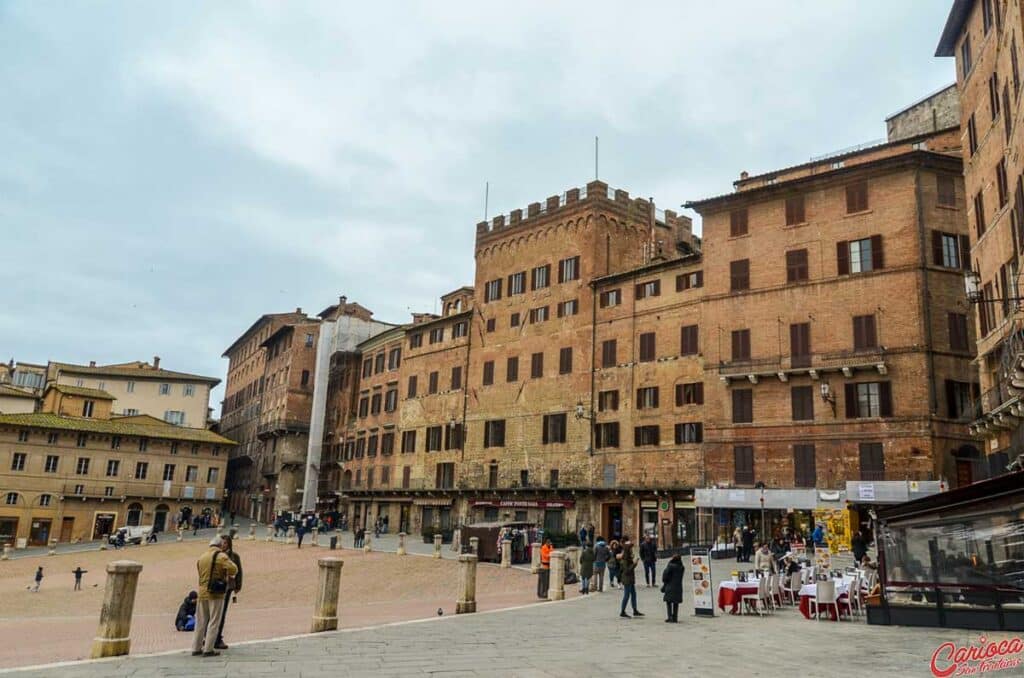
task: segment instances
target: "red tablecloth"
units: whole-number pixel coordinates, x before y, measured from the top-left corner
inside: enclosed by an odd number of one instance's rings
[[[806,619],[812,619],[810,607],[811,596],[800,596],[799,607],[800,611]],[[844,614],[850,614],[850,610],[848,596],[844,594],[838,597],[838,605],[840,609],[844,611]],[[829,604],[826,608],[830,616],[833,621],[838,621],[836,613],[836,608]]]
[[[740,583],[735,585],[735,589],[720,584],[718,595],[718,608],[725,612],[727,605],[731,608],[729,613],[736,614],[743,595],[753,594],[757,594],[758,590],[758,584],[755,582],[751,583]]]

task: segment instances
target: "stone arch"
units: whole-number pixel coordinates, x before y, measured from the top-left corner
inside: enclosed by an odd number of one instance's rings
[[[141,503],[135,502],[128,506],[126,516],[126,525],[132,527],[140,526],[142,521],[143,507]]]

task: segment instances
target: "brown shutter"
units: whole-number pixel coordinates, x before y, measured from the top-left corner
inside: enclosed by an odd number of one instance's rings
[[[742,354],[742,349],[741,332],[737,331],[733,331],[731,334],[732,348],[732,359],[735,360],[739,358]]]
[[[945,382],[945,387],[947,406],[947,410],[949,418],[956,418],[960,414],[957,412],[956,401],[956,385],[954,381],[947,379]]]
[[[704,386],[703,382],[697,382],[696,385],[696,396],[697,404],[703,404],[704,400],[704,391],[703,386]]]
[[[653,392],[653,405],[654,409],[659,407],[659,394],[660,390],[658,387],[654,387]]]
[[[961,268],[965,270],[970,270],[971,267],[970,262],[970,245],[969,236],[964,235],[960,235],[959,240],[960,258]]]
[[[675,405],[680,406],[684,404],[683,395],[683,384],[675,384]]]
[[[846,418],[857,418],[858,413],[856,389],[856,385],[852,383],[846,383],[844,390]]]
[[[542,422],[542,444],[548,444],[550,439],[549,434],[549,419],[548,415],[544,415]]]
[[[641,300],[645,298],[644,284],[637,284],[635,287],[635,297],[637,300]]]
[[[883,417],[889,417],[893,416],[891,385],[889,381],[879,382],[880,415]]]
[[[839,241],[837,244],[837,261],[838,275],[845,275],[849,274],[849,247],[847,241]]]
[[[931,231],[932,237],[932,245],[933,263],[938,266],[943,266],[943,235],[940,231],[934,230]]]
[[[696,287],[702,287],[703,285],[703,271],[701,270],[696,272]]]
[[[884,259],[882,245],[882,235],[875,235],[871,236],[872,258],[872,269],[875,270],[882,269],[884,265]]]

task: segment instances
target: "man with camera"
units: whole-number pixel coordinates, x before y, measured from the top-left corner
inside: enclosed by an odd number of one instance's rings
[[[208,550],[198,559],[197,565],[199,581],[195,631],[193,640],[192,655],[208,657],[220,655],[214,649],[224,609],[224,598],[229,592],[234,590],[234,579],[238,572],[238,568],[232,560],[224,551],[224,542],[222,537],[216,537],[210,541]]]

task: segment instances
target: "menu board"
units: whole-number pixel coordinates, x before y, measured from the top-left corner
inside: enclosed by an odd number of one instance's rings
[[[714,616],[714,605],[710,553],[705,549],[693,549],[690,556],[691,578],[691,589],[693,593],[694,607],[694,613],[698,616]]]

